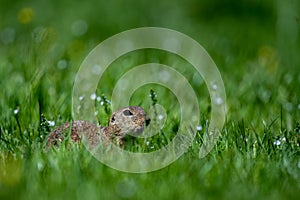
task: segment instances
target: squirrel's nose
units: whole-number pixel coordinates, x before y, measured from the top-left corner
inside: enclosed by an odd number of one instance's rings
[[[147,114],[145,117],[146,126],[148,126],[149,125],[151,120],[149,116]]]

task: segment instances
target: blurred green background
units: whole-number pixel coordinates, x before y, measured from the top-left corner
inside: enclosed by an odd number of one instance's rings
[[[21,82],[34,79],[39,67],[50,81],[54,88],[48,88],[59,93],[71,89],[76,72],[86,55],[99,43],[110,36],[129,29],[148,26],[155,26],[169,28],[182,32],[198,41],[210,54],[219,68],[225,82],[228,96],[235,108],[241,108],[241,101],[245,101],[246,105],[253,104],[260,104],[249,110],[262,114],[259,109],[271,100],[281,97],[278,103],[287,108],[294,97],[296,87],[287,87],[287,91],[279,86],[280,84],[293,85],[291,82],[299,86],[299,50],[299,6],[297,1],[286,2],[249,0],[237,1],[230,0],[220,1],[164,1],[152,3],[145,1],[115,1],[111,2],[97,1],[78,2],[70,1],[39,1],[13,2],[1,0],[1,19],[1,75],[5,77],[9,76]],[[1,79],[6,91],[14,93],[13,87],[8,85]],[[63,88],[57,83],[57,79],[64,82]],[[231,88],[238,87],[239,95],[236,95],[236,90]],[[297,101],[292,107],[297,109]],[[274,108],[269,108],[268,113],[272,112]],[[25,71],[23,66],[29,64]],[[244,118],[243,112],[239,112]]]
[[[99,199],[99,197],[114,198],[164,198],[199,199],[203,198],[240,199],[296,199],[300,194],[300,160],[299,156],[300,130],[300,39],[299,34],[300,2],[295,0],[284,1],[276,0],[207,0],[199,1],[195,0],[181,1],[177,0],[149,1],[118,0],[110,1],[97,0],[87,1],[62,0],[18,1],[0,0],[0,139],[0,199],[47,199],[78,198]],[[43,151],[43,141],[46,133],[41,125],[41,113],[48,120],[60,124],[71,119],[71,93],[76,74],[81,62],[93,48],[108,37],[129,29],[149,26],[170,28],[183,33],[198,41],[208,52],[220,70],[225,85],[227,97],[227,120],[222,138],[212,153],[205,159],[198,159],[197,154],[201,141],[201,135],[205,129],[200,132],[189,152],[172,165],[157,172],[139,175],[122,173],[102,165],[92,158],[88,153],[77,148],[47,152]],[[209,101],[204,97],[202,124],[204,129],[209,116]],[[187,74],[192,85],[205,90],[205,85],[188,70]],[[109,89],[112,80],[108,79],[104,81]],[[158,93],[158,98],[167,99],[164,95]],[[140,94],[140,98],[136,102],[143,101]],[[112,72],[107,77],[116,75]],[[147,89],[145,96],[150,95]]]

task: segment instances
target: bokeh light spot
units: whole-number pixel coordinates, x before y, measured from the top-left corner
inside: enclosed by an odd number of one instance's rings
[[[79,36],[83,35],[87,32],[88,28],[88,23],[87,25],[86,21],[82,20],[76,20],[78,21],[74,21],[72,24],[72,34],[75,36]]]
[[[18,15],[18,19],[20,23],[25,24],[27,24],[31,22],[33,18],[34,14],[33,10],[31,8],[27,7],[24,8],[23,8],[19,11]]]
[[[15,38],[15,30],[12,28],[8,27],[4,29],[0,34],[0,38],[4,45],[5,43],[6,45],[14,42]]]

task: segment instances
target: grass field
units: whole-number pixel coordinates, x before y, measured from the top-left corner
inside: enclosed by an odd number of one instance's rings
[[[232,0],[220,1],[164,1],[153,3],[149,1],[88,1],[80,4],[70,0],[14,2],[1,0],[0,5],[0,148],[0,199],[213,199],[298,199],[300,195],[300,70],[299,2],[294,1],[236,1]],[[82,61],[95,46],[110,36],[129,29],[148,26],[164,27],[179,31],[198,41],[209,53],[219,69],[225,85],[227,98],[227,109],[226,122],[216,145],[206,157],[199,159],[198,154],[211,114],[210,100],[205,83],[188,64],[178,57],[161,51],[149,49],[126,55],[113,63],[99,84],[96,95],[107,98],[96,103],[100,124],[107,125],[110,112],[109,102],[114,85],[121,75],[136,65],[154,61],[164,64],[172,65],[188,79],[199,99],[200,119],[199,129],[188,151],[174,163],[157,171],[139,174],[124,173],[105,166],[97,160],[81,145],[69,145],[68,141],[58,149],[44,150],[45,139],[50,129],[72,119],[72,92],[76,74]],[[168,143],[176,133],[178,125],[178,103],[170,91],[158,85],[147,85],[138,89],[131,98],[131,105],[142,105],[147,111],[153,101],[149,96],[151,88],[155,91],[158,103],[164,106],[168,115],[168,119],[162,132],[149,140],[151,145],[144,145],[145,139],[130,140],[126,147],[134,151],[152,151]]]

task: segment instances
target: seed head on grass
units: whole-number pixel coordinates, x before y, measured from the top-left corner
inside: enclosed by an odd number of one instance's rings
[[[150,89],[150,97],[152,101],[152,106],[155,106],[157,102],[157,96],[156,92],[152,89]]]
[[[112,114],[111,113],[111,110],[110,105],[111,107],[111,102],[108,100],[104,94],[103,95],[102,93],[101,98],[100,104],[103,106],[104,106],[105,113],[108,115]]]
[[[46,135],[47,136],[50,132],[50,126],[49,122],[46,118],[44,114],[41,114],[40,121],[41,119],[40,125],[39,136],[39,140],[43,141]]]

